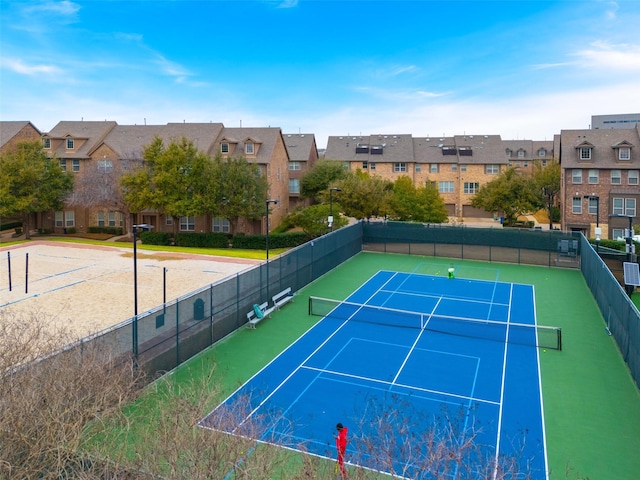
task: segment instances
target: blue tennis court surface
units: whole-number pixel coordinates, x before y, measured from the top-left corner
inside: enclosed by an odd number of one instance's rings
[[[546,479],[547,473],[537,331],[524,325],[535,326],[534,291],[529,285],[380,271],[340,304],[318,299],[315,306],[325,317],[227,399],[202,421],[200,425],[239,435],[256,435],[263,441],[330,458],[336,457],[333,435],[338,421],[349,427],[348,463],[409,478],[430,478],[436,473],[459,478],[491,478],[495,473],[518,472],[525,478]]]

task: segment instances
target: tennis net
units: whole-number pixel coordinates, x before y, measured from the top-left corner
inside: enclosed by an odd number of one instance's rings
[[[539,348],[562,350],[562,332],[560,327],[545,326],[490,320],[484,320],[416,312],[377,306],[360,304],[352,302],[309,296],[309,315],[397,327],[421,329],[432,332],[518,344],[535,346]]]

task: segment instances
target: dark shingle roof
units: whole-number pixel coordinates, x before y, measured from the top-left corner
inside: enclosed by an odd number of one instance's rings
[[[4,146],[6,144],[20,132],[24,127],[28,126],[32,122],[26,121],[0,121],[0,146]],[[32,125],[35,130],[39,132],[39,131],[36,127]]]
[[[283,136],[290,161],[301,161],[305,162],[309,160],[313,149],[316,149],[315,156],[317,156],[317,149],[314,134],[304,134],[301,133],[297,134],[283,134]]]
[[[631,129],[608,129],[562,130],[560,135],[561,149],[560,155],[563,168],[610,168],[621,169],[625,168],[636,169],[640,168],[640,136],[638,127]],[[616,148],[623,145],[631,147],[631,161],[617,161]],[[590,161],[579,161],[577,149],[581,146],[592,147],[592,157]]]

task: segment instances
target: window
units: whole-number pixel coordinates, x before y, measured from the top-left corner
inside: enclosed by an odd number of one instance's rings
[[[485,165],[485,174],[498,174],[500,169],[499,165],[495,164],[487,164],[489,165]]]
[[[582,182],[582,170],[580,169],[573,169],[572,172],[572,183],[575,184],[581,184]]]
[[[628,184],[631,185],[638,185],[639,181],[639,171],[637,170],[629,170],[628,173]]]
[[[523,163],[523,167],[527,168],[528,166],[528,162],[526,161],[524,162]]]
[[[547,166],[547,160],[545,159],[544,158],[541,162],[542,166],[545,167]]]
[[[506,154],[507,158],[510,158],[512,155],[512,151],[510,149],[506,149]]]
[[[438,184],[438,189],[439,193],[453,193],[454,191],[454,182],[452,181],[440,181]]]
[[[621,171],[619,170],[611,170],[611,184],[621,184]]]
[[[227,218],[214,217],[213,220],[212,231],[215,232],[229,233],[230,231],[230,224]]]
[[[370,163],[369,164],[369,169],[373,171],[374,170],[376,170],[376,163],[372,162]]]
[[[343,164],[342,165],[344,170],[349,170],[350,168],[350,163],[348,162],[343,162]]]
[[[105,226],[105,216],[103,211],[98,211],[97,214],[97,220],[98,226],[102,227]]]
[[[467,165],[465,164],[461,164],[460,167],[460,171],[462,172],[466,172],[467,170]]]
[[[394,163],[394,169],[393,171],[397,173],[401,172],[405,172],[407,171],[407,167],[406,163],[402,162],[403,163]]]
[[[479,183],[477,182],[464,182],[464,194],[476,194],[479,188]]]
[[[165,219],[165,225],[170,226],[174,225],[173,224],[173,217],[169,216],[166,216]]]
[[[582,212],[582,199],[579,197],[573,197],[572,202],[572,213],[575,214],[581,214]]]
[[[421,171],[421,165],[419,164],[415,164],[415,171],[416,173],[420,173]]]
[[[591,184],[597,184],[599,180],[599,171],[596,169],[591,169],[589,170],[588,183]]]
[[[229,148],[229,143],[224,142],[224,143],[221,144],[221,153],[226,154],[228,154],[230,149]]]
[[[254,153],[254,143],[252,142],[247,142],[245,145],[245,154],[249,155],[253,155]]]
[[[630,160],[630,147],[622,147],[620,148],[619,149],[619,160],[623,161],[627,161]]]
[[[545,157],[546,155],[546,149],[542,148],[541,147],[538,151],[538,156],[541,157]]]
[[[72,162],[72,171],[75,172],[79,172],[80,170],[80,160],[78,159],[73,159]]]
[[[457,164],[452,164],[451,167],[451,171],[456,172],[457,170]]]
[[[194,231],[195,229],[195,217],[193,216],[186,216],[184,217],[180,217],[180,231]]]
[[[113,211],[109,211],[108,214],[108,225],[111,227],[115,227],[116,225],[116,212]]]
[[[368,167],[368,161],[363,161],[362,164],[362,169],[367,169]]]
[[[75,145],[74,139],[70,138],[69,137],[66,141],[66,148],[69,150],[73,150]]]
[[[613,239],[620,240],[624,239],[625,231],[624,229],[620,229],[614,228],[612,231]]]
[[[636,215],[636,199],[634,198],[626,198],[625,201],[625,212],[624,214],[628,216],[635,217]]]
[[[623,207],[624,203],[624,199],[622,198],[613,198],[613,215],[623,215],[623,211],[624,211]]]
[[[98,172],[101,173],[111,173],[113,170],[113,165],[111,160],[107,160],[106,159],[102,160],[98,160]]]
[[[75,218],[74,211],[66,211],[65,214],[65,227],[73,227],[75,224]]]
[[[519,149],[517,153],[518,158],[524,158],[525,156],[525,151],[523,149]]]
[[[299,194],[300,192],[300,180],[298,179],[289,179],[289,193],[294,194]]]
[[[580,150],[580,159],[583,160],[590,160],[591,158],[591,148],[587,147],[581,147]]]
[[[289,171],[300,171],[301,169],[301,163],[298,161],[290,161],[288,167]]]
[[[49,138],[44,138],[43,141],[43,148],[48,149],[52,148],[51,147],[51,139]]]
[[[430,173],[438,173],[439,171],[439,164],[435,163],[437,164],[430,164]]]
[[[66,171],[66,159],[60,159],[59,162],[59,164],[63,171]]]
[[[598,213],[598,204],[599,200],[595,198],[589,198],[588,201],[588,213],[591,215],[597,215]]]
[[[63,227],[63,212],[59,211],[56,211],[55,214],[55,227]]]

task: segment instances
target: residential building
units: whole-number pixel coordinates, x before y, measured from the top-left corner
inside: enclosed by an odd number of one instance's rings
[[[213,157],[219,152],[224,157],[244,157],[250,162],[257,163],[269,182],[271,198],[278,200],[278,204],[271,207],[269,218],[272,228],[278,225],[289,210],[289,159],[282,134],[279,128],[226,128],[220,123],[169,123],[165,125],[119,125],[115,122],[62,121],[42,137],[44,147],[49,156],[57,159],[62,168],[76,175],[74,192],[60,212],[40,214],[37,220],[37,226],[60,233],[72,228],[80,232],[86,232],[89,226],[115,226],[130,230],[131,223],[146,224],[152,225],[157,231],[174,231],[173,219],[157,211],[147,210],[138,213],[131,222],[127,221],[129,213],[116,188],[117,180],[121,174],[128,170],[131,164],[142,159],[144,150],[157,136],[167,144],[174,140],[187,138],[201,151]],[[192,232],[229,231],[229,220],[208,216],[180,218],[179,231]],[[252,234],[266,232],[265,219],[254,221],[240,219],[237,231]]]
[[[596,235],[596,226],[601,228],[601,238],[616,239],[624,237],[624,231],[631,221],[633,225],[639,223],[638,207],[640,200],[640,125],[630,129],[604,129],[562,130],[559,136],[560,160],[562,171],[561,199],[564,206],[562,218],[562,229],[580,231],[593,239]]]
[[[41,136],[41,132],[29,121],[0,121],[0,154],[15,147],[16,144],[21,142],[28,141],[39,140]]]
[[[514,159],[520,158],[521,168],[532,169],[533,162],[553,158],[553,142],[521,141],[516,145],[503,141],[499,135],[458,135],[447,137],[413,137],[409,134],[381,134],[366,136],[330,136],[324,158],[343,162],[346,168],[353,170],[359,169],[392,181],[402,176],[409,176],[417,187],[429,182],[435,183],[451,217],[491,218],[492,213],[472,207],[471,202],[481,185],[490,182],[513,163]]]
[[[289,204],[291,210],[301,207],[309,206],[311,199],[303,199],[300,197],[301,179],[315,164],[319,156],[314,134],[307,134],[299,133],[297,134],[284,134],[285,145],[289,156],[289,163],[288,168],[289,172]]]

